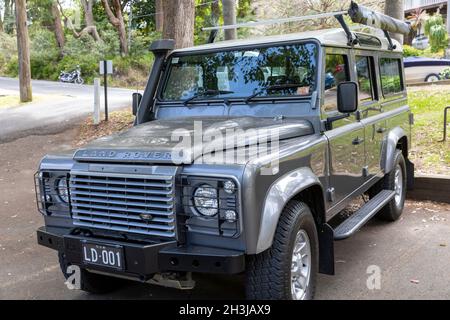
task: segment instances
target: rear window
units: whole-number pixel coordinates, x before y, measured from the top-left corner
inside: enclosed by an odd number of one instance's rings
[[[385,96],[398,93],[403,91],[403,88],[401,78],[401,70],[400,63],[401,63],[400,59],[388,58],[380,58],[380,66],[381,84],[383,95]]]

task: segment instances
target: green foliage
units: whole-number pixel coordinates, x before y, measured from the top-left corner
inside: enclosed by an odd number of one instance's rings
[[[423,54],[423,50],[420,50],[408,45],[404,45],[403,48],[403,56],[405,57],[422,56]]]
[[[132,23],[133,30],[135,30],[144,35],[149,33],[155,30],[155,14],[158,14],[154,11],[156,10],[155,5],[155,0],[141,0],[139,1],[134,1],[132,4],[132,11],[133,16]]]
[[[50,27],[53,23],[53,19],[51,11],[52,3],[53,0],[27,0],[27,12],[28,18],[34,23],[32,24],[37,24],[46,27]]]
[[[427,19],[425,26],[425,34],[429,37],[430,41],[431,51],[436,52],[447,47],[448,45],[448,36],[447,31],[442,17],[440,14],[436,14]]]
[[[13,59],[17,59],[17,42],[16,38],[12,36],[5,33],[0,33],[0,74],[6,74],[7,72],[9,62]]]
[[[441,79],[450,79],[450,67],[449,67],[445,68],[445,69],[441,71],[440,75]]]

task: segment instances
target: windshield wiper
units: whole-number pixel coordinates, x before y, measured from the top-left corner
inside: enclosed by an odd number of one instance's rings
[[[262,88],[251,95],[245,99],[245,103],[249,104],[248,103],[265,91],[268,91],[272,90],[276,91],[295,88],[298,88],[304,86],[301,84],[284,84],[282,85],[273,85],[266,87]]]
[[[191,102],[197,99],[197,98],[211,96],[222,94],[231,94],[235,92],[233,91],[225,90],[207,89],[207,90],[194,94],[192,97],[188,98],[185,100],[183,102],[184,105],[188,105]]]

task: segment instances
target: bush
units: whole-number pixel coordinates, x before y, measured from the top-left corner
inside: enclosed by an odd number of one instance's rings
[[[420,50],[408,45],[404,45],[403,48],[403,53],[404,57],[421,56],[423,55],[423,50]]]
[[[5,33],[0,33],[0,74],[8,74],[9,64],[14,58],[17,63],[17,42],[16,38]]]
[[[440,14],[436,13],[428,19],[425,24],[425,33],[429,38],[432,53],[433,52],[438,52],[438,51],[446,48],[448,44],[448,36],[446,28],[444,24],[444,20]]]

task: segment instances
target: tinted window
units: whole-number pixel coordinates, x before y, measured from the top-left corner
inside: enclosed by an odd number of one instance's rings
[[[199,99],[214,98],[241,98],[250,96],[257,93],[259,97],[276,96],[309,96],[315,88],[315,81],[317,54],[317,48],[315,44],[299,44],[294,45],[231,51],[175,57],[171,58],[169,70],[169,75],[162,94],[164,100],[184,100],[197,95]]]
[[[356,62],[357,76],[359,87],[359,101],[370,101],[374,99],[374,94],[371,72],[371,61],[369,57],[356,56]]]
[[[400,64],[400,59],[386,58],[380,58],[380,70],[382,91],[384,95],[388,95],[398,93],[403,91],[401,80],[400,69],[401,71]]]
[[[333,111],[337,109],[337,92],[336,88],[338,84],[342,82],[349,81],[348,67],[347,62],[347,56],[343,55],[333,54],[326,54],[325,75],[325,82],[324,86],[325,90],[324,105],[324,111],[327,112]]]

